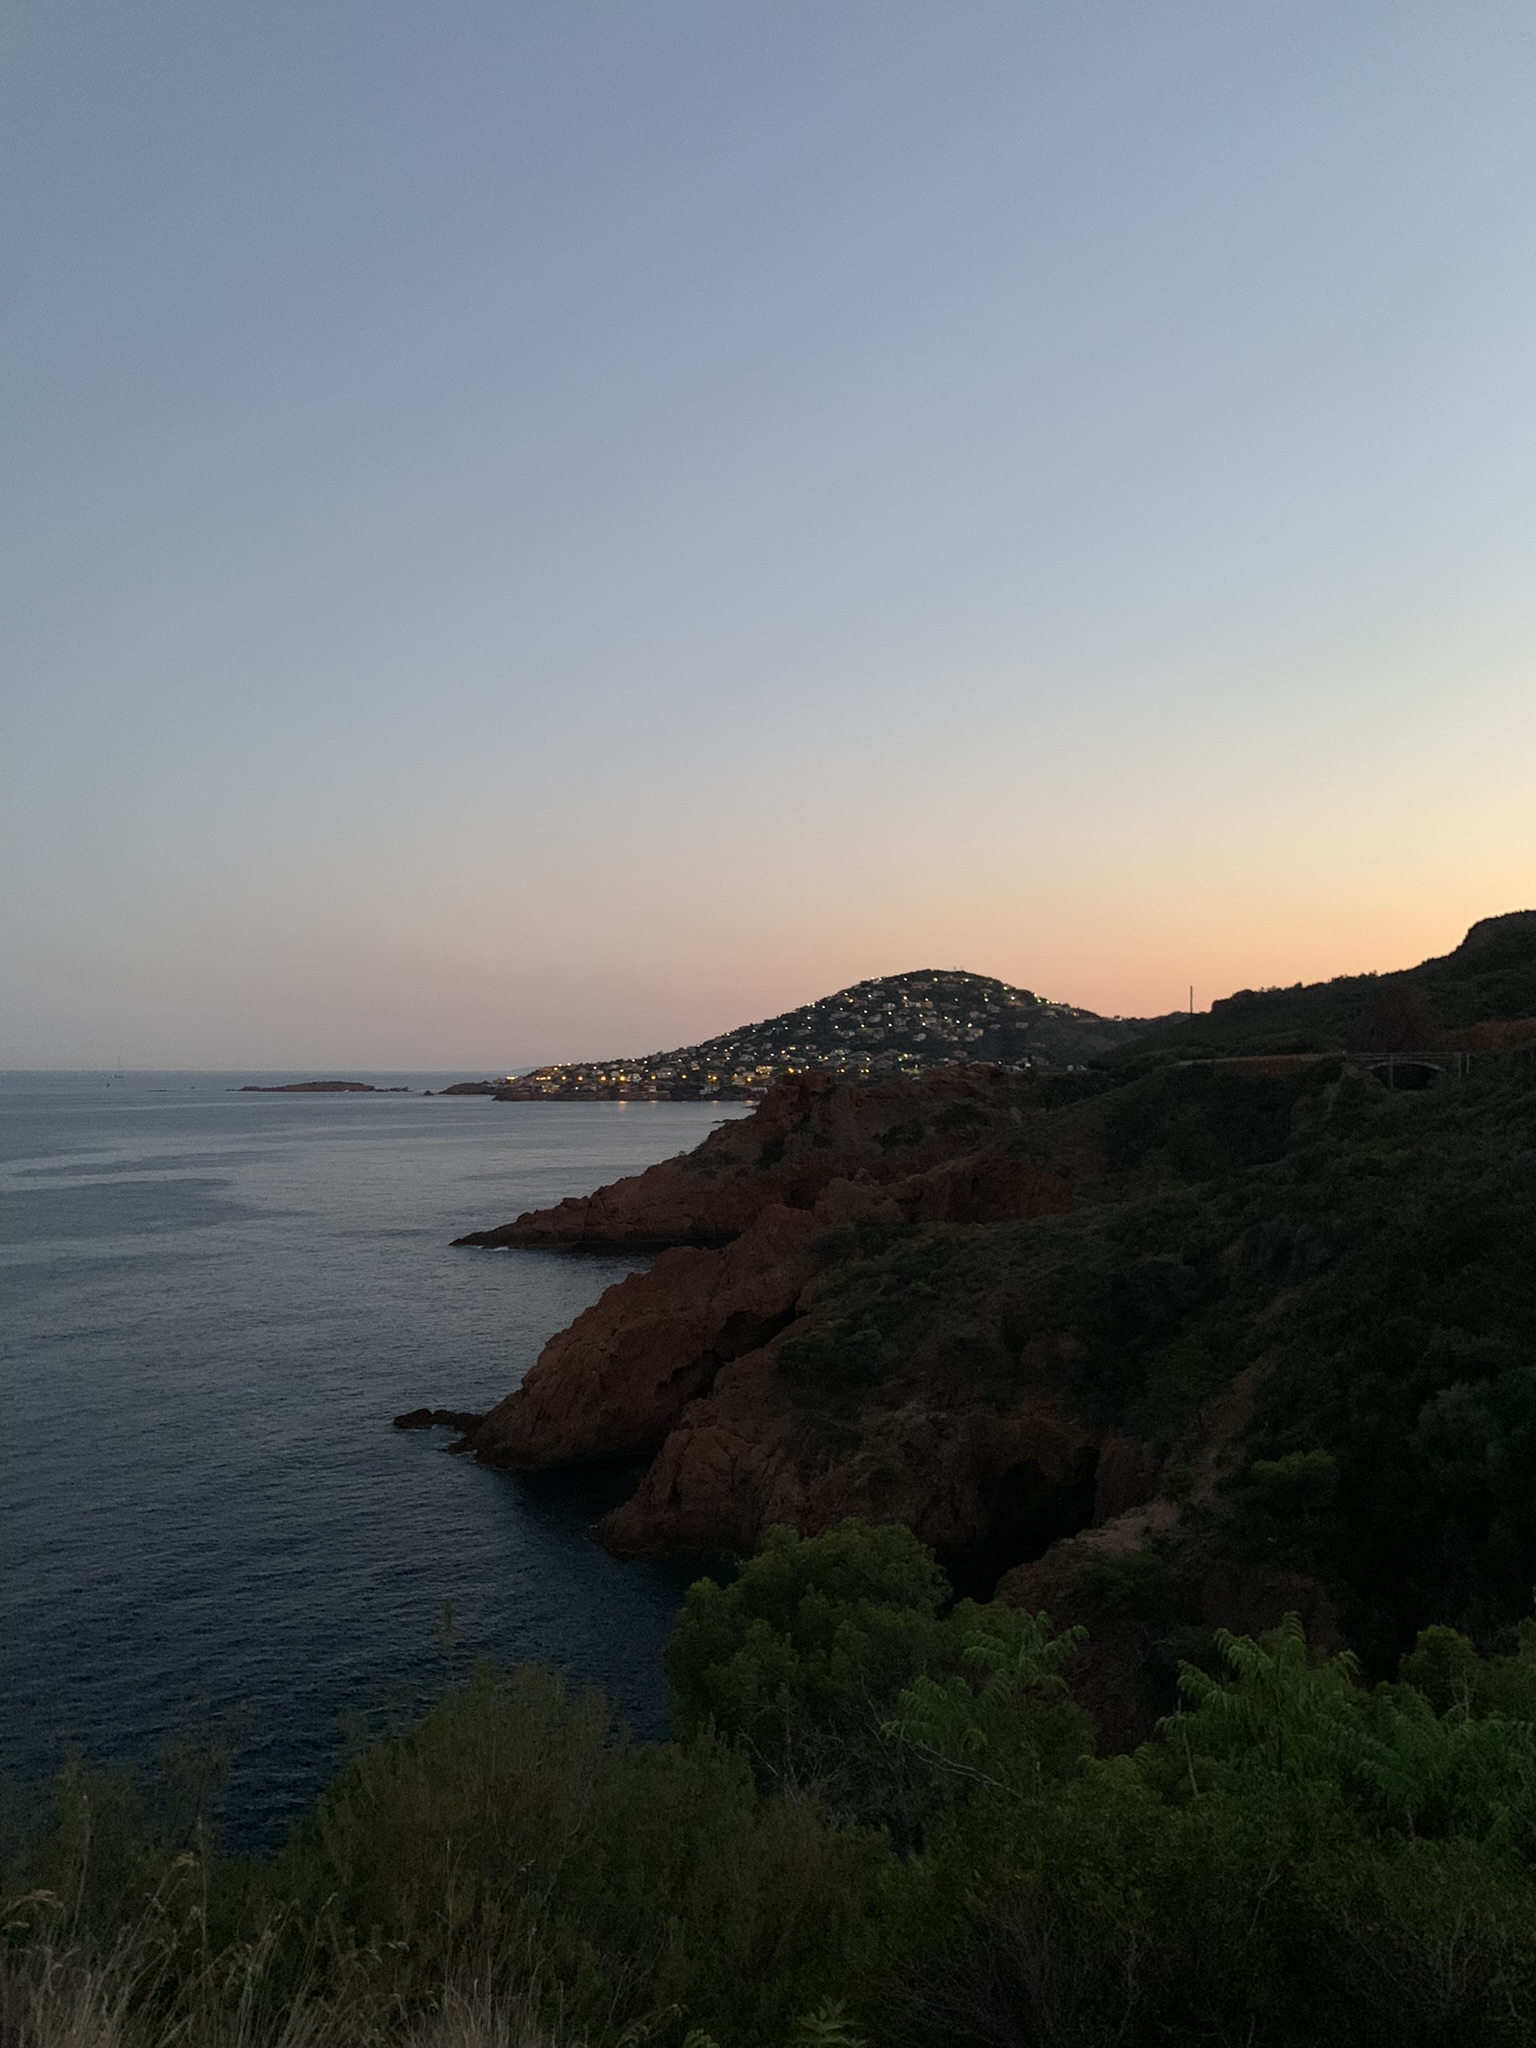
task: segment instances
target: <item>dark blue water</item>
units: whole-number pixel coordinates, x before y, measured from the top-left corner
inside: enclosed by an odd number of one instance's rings
[[[590,1477],[524,1482],[446,1455],[447,1434],[395,1432],[390,1417],[416,1405],[482,1410],[515,1385],[546,1339],[640,1260],[451,1250],[448,1240],[693,1146],[725,1112],[710,1105],[498,1104],[483,1098],[249,1096],[229,1091],[252,1075],[10,1076],[0,1078],[4,1372],[1,1738],[6,1774],[24,1782],[54,1768],[68,1743],[100,1762],[148,1763],[167,1739],[211,1724],[232,1731],[235,1757],[225,1830],[244,1846],[272,1842],[345,1755],[344,1718],[408,1714],[481,1653],[505,1664],[539,1660],[607,1691],[638,1735],[665,1732],[659,1657],[689,1575],[685,1569],[615,1564],[589,1539],[590,1524],[612,1499],[612,1482]]]

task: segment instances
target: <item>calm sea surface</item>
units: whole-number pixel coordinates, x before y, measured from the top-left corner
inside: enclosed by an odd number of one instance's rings
[[[666,1732],[659,1657],[690,1572],[614,1563],[588,1537],[614,1489],[593,1475],[524,1482],[446,1455],[447,1434],[394,1432],[390,1417],[415,1405],[484,1409],[515,1385],[546,1339],[641,1259],[450,1250],[449,1240],[694,1146],[727,1111],[710,1105],[498,1104],[482,1098],[260,1096],[231,1092],[254,1075],[0,1076],[4,1312],[0,1756],[12,1780],[34,1781],[76,1743],[95,1761],[148,1763],[168,1738],[214,1726],[230,1733],[236,1758],[225,1831],[238,1846],[269,1846],[345,1756],[344,1719],[411,1713],[476,1656],[545,1663],[605,1689],[638,1735]],[[431,1088],[455,1077],[367,1076]]]

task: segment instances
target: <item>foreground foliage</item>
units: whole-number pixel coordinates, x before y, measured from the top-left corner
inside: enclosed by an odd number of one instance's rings
[[[1210,1669],[1182,1666],[1180,1708],[1135,1755],[1094,1758],[1090,1725],[1068,1689],[1081,1634],[995,1605],[948,1605],[942,1576],[906,1530],[851,1525],[809,1542],[781,1530],[728,1589],[703,1581],[690,1595],[669,1655],[680,1740],[632,1746],[595,1696],[571,1698],[548,1673],[479,1671],[407,1734],[376,1743],[347,1767],[277,1857],[254,1864],[219,1857],[192,1792],[208,1778],[181,1757],[159,1802],[137,1802],[125,1780],[72,1768],[59,1784],[53,1824],[8,1852],[1,2028],[16,2048],[403,2043],[775,2048],[777,2044],[1272,2044],[1477,2044],[1530,2041],[1536,2020],[1536,1628],[1494,1658],[1447,1628],[1425,1630],[1393,1681],[1366,1687],[1349,1655],[1317,1656],[1294,1619],[1263,1641],[1220,1635]]]

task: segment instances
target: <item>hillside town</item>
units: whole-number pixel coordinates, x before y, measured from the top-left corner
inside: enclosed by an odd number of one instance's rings
[[[977,1060],[1019,1072],[1072,1067],[1145,1029],[1137,1020],[1108,1019],[1069,1004],[1055,1003],[996,979],[956,970],[924,970],[865,981],[816,1002],[695,1045],[635,1058],[545,1066],[521,1076],[508,1076],[494,1089],[497,1100],[692,1100],[757,1101],[781,1074],[817,1069],[851,1079],[918,1073],[937,1065]]]

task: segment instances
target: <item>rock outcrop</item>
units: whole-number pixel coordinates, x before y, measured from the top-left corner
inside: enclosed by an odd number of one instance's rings
[[[548,1345],[524,1381],[463,1439],[478,1460],[526,1471],[606,1461],[650,1461],[632,1497],[603,1522],[601,1539],[621,1554],[752,1549],[775,1520],[816,1531],[851,1515],[904,1521],[947,1558],[992,1558],[999,1571],[1040,1560],[1047,1579],[1019,1582],[1019,1597],[1043,1596],[1079,1552],[1041,1555],[1070,1538],[1094,1556],[1148,1508],[1171,1447],[1166,1418],[1199,1411],[1206,1448],[1231,1439],[1215,1405],[1201,1390],[1216,1346],[1230,1356],[1229,1297],[1239,1287],[1255,1315],[1276,1288],[1322,1273],[1339,1253],[1313,1218],[1252,1228],[1245,1202],[1200,1193],[1280,1159],[1289,1146],[1370,1121],[1369,1078],[1308,1054],[1156,1064],[1140,1077],[1084,1076],[1045,1082],[974,1065],[863,1085],[814,1074],[785,1078],[752,1116],[720,1126],[697,1150],[587,1196],[459,1241],[484,1246],[662,1246],[649,1271],[622,1280]]]
[[[647,1272],[630,1275],[610,1288],[566,1330],[552,1338],[520,1386],[490,1412],[468,1440],[480,1460],[525,1470],[651,1455],[658,1451],[689,1401],[710,1391],[723,1366],[758,1349],[790,1321],[814,1265],[812,1247],[820,1237],[848,1222],[897,1212],[882,1191],[867,1183],[836,1182],[809,1211],[769,1203],[745,1233],[722,1251],[683,1246],[663,1252]]]
[[[1096,1434],[1047,1386],[1025,1390],[1010,1407],[945,1410],[917,1404],[871,1408],[860,1416],[853,1441],[820,1443],[808,1438],[768,1348],[721,1371],[710,1396],[688,1405],[631,1499],[610,1513],[598,1531],[607,1548],[623,1556],[720,1549],[751,1553],[771,1524],[788,1523],[809,1534],[828,1530],[850,1515],[878,1522],[903,1521],[943,1557],[967,1557],[997,1549],[1042,1547],[1059,1528],[1075,1526],[1090,1509],[1097,1458]]]
[[[1075,1200],[1069,1179],[1019,1147],[1024,1121],[1018,1077],[975,1066],[856,1088],[816,1074],[782,1081],[751,1118],[719,1128],[697,1151],[577,1200],[460,1241],[481,1246],[667,1244],[648,1271],[625,1278],[548,1344],[527,1377],[464,1440],[478,1460],[525,1471],[638,1456],[654,1460],[634,1497],[602,1525],[602,1540],[621,1554],[752,1548],[773,1520],[827,1528],[850,1513],[907,1520],[943,1552],[967,1552],[1038,1523],[1042,1542],[1089,1513],[1097,1461],[1097,1440],[1044,1385],[1024,1387],[1007,1412],[954,1413],[910,1403],[860,1420],[857,1448],[817,1446],[776,1369],[779,1339],[814,1315],[824,1282],[820,1247],[859,1224],[969,1225],[1067,1212]]]
[[[782,1083],[752,1118],[716,1131],[695,1154],[461,1242],[487,1246],[671,1243],[646,1272],[628,1276],[549,1342],[524,1380],[463,1441],[479,1460],[524,1471],[645,1456],[657,1460],[632,1502],[603,1525],[603,1540],[624,1553],[751,1547],[773,1519],[827,1527],[851,1512],[908,1519],[945,1551],[978,1547],[1008,1517],[1072,1514],[1058,1497],[1091,1499],[1095,1449],[1091,1436],[1036,1390],[1009,1416],[932,1417],[917,1411],[872,1419],[858,1456],[822,1458],[796,1436],[794,1406],[775,1375],[776,1339],[815,1310],[821,1282],[820,1246],[859,1224],[966,1225],[1069,1211],[1074,1193],[1063,1175],[1000,1143],[948,1157],[969,1138],[1015,1132],[1018,1086],[992,1069],[961,1069],[859,1089],[813,1075]]]
[[[911,1184],[926,1173],[933,1179],[903,1197],[926,1222],[1031,1213],[1071,1196],[1048,1193],[1048,1181],[1028,1157],[1005,1149],[1028,1125],[1028,1083],[997,1068],[974,1065],[936,1070],[918,1081],[891,1080],[853,1086],[821,1073],[788,1076],[776,1084],[752,1116],[725,1123],[693,1151],[594,1192],[454,1241],[475,1248],[720,1246],[737,1237],[769,1206],[809,1210],[835,1179]]]
[[[820,1074],[786,1078],[751,1117],[719,1127],[696,1151],[586,1196],[458,1241],[479,1246],[663,1246],[649,1270],[622,1280],[548,1345],[522,1382],[463,1441],[478,1460],[527,1472],[604,1461],[650,1460],[633,1496],[602,1523],[601,1540],[621,1554],[752,1549],[776,1520],[817,1531],[852,1515],[906,1522],[946,1558],[992,1558],[1000,1571],[1087,1527],[1109,1525],[1149,1500],[1159,1461],[1104,1398],[1115,1343],[1154,1344],[1223,1285],[1205,1254],[1182,1255],[1182,1223],[1169,1246],[1144,1257],[1106,1243],[1103,1223],[1126,1176],[1178,1176],[1176,1155],[1154,1149],[1171,1130],[1198,1174],[1234,1155],[1207,1140],[1234,1130],[1257,1160],[1283,1149],[1298,1104],[1325,1104],[1329,1075],[1313,1060],[1285,1059],[1155,1073],[1133,1098],[1088,1078],[1067,1088],[977,1066],[936,1070],[918,1079],[850,1085]],[[1079,1190],[1092,1191],[1088,1226],[1060,1258],[1024,1227],[1075,1212]]]
[[[463,1436],[479,1427],[485,1418],[481,1414],[437,1408],[421,1407],[393,1417],[393,1425],[396,1429],[409,1431],[439,1428],[451,1428]]]
[[[1076,1416],[1053,1378],[1049,1344],[1000,1407],[945,1398],[875,1400],[830,1443],[805,1425],[804,1400],[777,1369],[782,1339],[821,1323],[828,1245],[859,1225],[969,1228],[1070,1212],[1074,1204],[1072,1144],[1041,1160],[1030,1083],[1001,1070],[974,1065],[856,1086],[814,1073],[781,1080],[752,1117],[721,1126],[696,1151],[583,1197],[457,1241],[472,1246],[663,1246],[648,1271],[628,1276],[550,1341],[521,1384],[462,1439],[479,1461],[523,1471],[642,1458],[653,1460],[633,1497],[600,1526],[601,1540],[621,1555],[752,1549],[775,1520],[819,1530],[851,1514],[907,1521],[943,1554],[1033,1550],[1091,1518],[1099,1466],[1098,1433]]]
[[[549,1342],[521,1385],[491,1411],[465,1441],[481,1461],[526,1470],[655,1455],[690,1405],[715,1392],[724,1367],[755,1355],[771,1380],[773,1360],[763,1348],[811,1305],[818,1266],[816,1247],[833,1233],[864,1222],[972,1221],[988,1196],[1012,1214],[1050,1213],[1070,1206],[1070,1192],[1057,1177],[1033,1168],[1012,1171],[986,1160],[953,1162],[886,1187],[866,1177],[831,1180],[809,1209],[768,1202],[737,1238],[720,1250],[685,1245],[664,1251],[647,1272],[627,1276]],[[688,1548],[688,1542],[661,1516],[652,1547]],[[741,1427],[739,1396],[734,1420],[722,1424],[728,1433]],[[715,1409],[689,1426],[715,1427]],[[757,1488],[766,1503],[774,1489]]]

